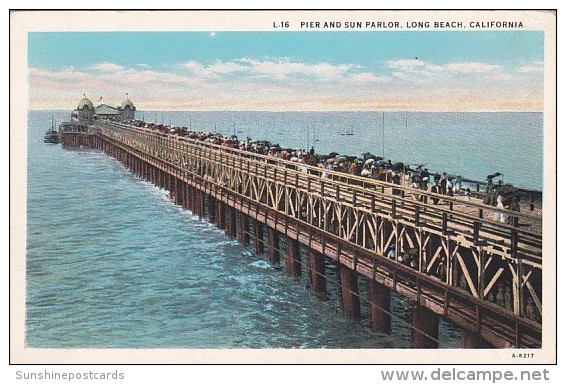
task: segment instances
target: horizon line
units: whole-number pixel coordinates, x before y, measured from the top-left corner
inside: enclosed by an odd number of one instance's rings
[[[238,109],[210,109],[206,110],[188,109],[184,110],[178,109],[154,109],[140,110],[136,108],[136,113],[147,112],[251,112],[274,113],[283,113],[287,112],[291,113],[306,112],[353,113],[351,112],[407,112],[430,113],[544,113],[544,110],[447,110],[443,111],[433,110],[410,110],[398,109],[378,110],[370,109],[348,110],[317,110],[313,109],[297,110],[272,110]],[[65,109],[59,108],[47,109],[41,108],[33,109],[29,108],[27,112],[44,111],[61,111],[72,112],[72,109]]]

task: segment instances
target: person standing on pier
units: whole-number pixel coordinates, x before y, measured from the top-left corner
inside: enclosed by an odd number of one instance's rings
[[[392,182],[395,184],[400,185],[401,181],[401,177],[398,172],[392,172]],[[394,188],[393,190],[393,194],[396,195],[401,195],[401,190]]]
[[[470,188],[466,188],[465,192],[464,193],[464,199],[467,201],[471,201],[471,192]]]
[[[507,216],[504,212],[498,211],[494,213],[494,220],[497,221],[504,223],[507,221]],[[498,195],[497,198],[497,203],[496,208],[500,209],[501,210],[505,209],[504,205],[503,204],[503,199],[502,195]]]
[[[443,173],[440,179],[440,193],[444,195],[448,194],[447,193],[447,185],[448,181],[446,172],[443,172]]]
[[[411,188],[417,190],[421,189],[418,182],[418,177],[416,176],[414,176],[412,181]],[[411,192],[413,199],[417,201],[420,201],[420,195],[414,192]]]
[[[446,271],[447,273],[446,264],[446,260],[445,256],[441,256],[436,269],[436,275],[441,281],[445,282],[446,280]]]
[[[439,193],[440,191],[440,186],[438,182],[439,181],[435,182],[431,188],[431,192],[435,194]],[[439,201],[439,198],[433,197],[431,199],[434,205],[438,205]]]
[[[510,211],[516,212],[520,212],[520,203],[519,205],[520,197],[516,195],[511,198],[511,202],[509,203],[509,207]],[[509,219],[509,223],[512,224],[518,224],[518,220],[519,220],[517,216],[510,216]],[[514,223],[513,221],[514,218]]]
[[[448,181],[447,186],[447,196],[453,197],[454,195],[454,191],[451,184]]]
[[[425,190],[425,191],[428,190],[428,182],[430,177],[430,173],[429,173],[427,168],[426,168],[420,172],[420,189]]]
[[[459,175],[455,178],[454,183],[454,191],[457,192],[458,192],[463,189],[462,188],[463,179],[461,175]]]

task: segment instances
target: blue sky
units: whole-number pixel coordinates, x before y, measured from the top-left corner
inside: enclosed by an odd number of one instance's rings
[[[142,109],[177,109],[334,110],[542,110],[543,60],[544,33],[535,31],[375,32],[157,32],[29,33],[28,62],[30,70],[30,104],[32,109],[64,108],[84,93],[96,101],[103,94],[116,103],[127,92]]]

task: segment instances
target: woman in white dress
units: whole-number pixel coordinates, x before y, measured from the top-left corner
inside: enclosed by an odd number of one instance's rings
[[[507,215],[503,212],[499,212],[499,211],[494,213],[494,220],[497,221],[504,223],[507,221]],[[503,204],[503,198],[500,194],[497,197],[497,203],[496,208],[501,209],[505,209],[504,205]]]

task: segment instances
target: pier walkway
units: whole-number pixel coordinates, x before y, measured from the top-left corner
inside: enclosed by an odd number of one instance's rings
[[[308,272],[312,289],[323,296],[328,288],[324,261],[327,257],[337,264],[341,305],[345,313],[354,317],[361,317],[359,279],[367,280],[370,322],[373,329],[389,333],[391,324],[391,290],[409,298],[412,316],[412,346],[417,349],[438,347],[438,317],[442,316],[461,327],[463,346],[472,348],[491,347],[542,347],[542,212],[510,212],[458,197],[450,197],[380,181],[332,171],[241,150],[107,121],[95,121],[87,133],[63,134],[63,144],[67,146],[87,145],[106,151],[142,177],[170,191],[172,200],[202,217],[206,217],[246,246],[253,238],[253,250],[275,264],[284,264],[285,270],[294,276]],[[511,217],[507,223],[494,220],[500,213]],[[306,260],[301,260],[301,249],[306,250]]]

